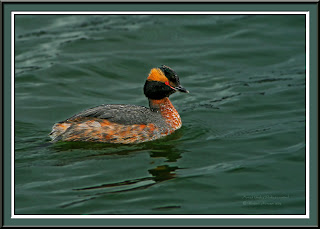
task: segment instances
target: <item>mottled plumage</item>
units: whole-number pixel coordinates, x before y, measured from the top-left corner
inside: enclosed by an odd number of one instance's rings
[[[102,105],[85,110],[71,117],[64,121],[55,124],[50,135],[52,142],[63,141],[83,141],[96,142],[119,143],[125,144],[138,143],[155,140],[167,135],[180,128],[182,124],[180,116],[168,98],[171,94],[177,91],[189,92],[181,86],[179,79],[175,72],[170,68],[164,65],[159,68],[152,69],[148,77],[144,87],[144,92],[149,101],[150,108],[133,105]]]

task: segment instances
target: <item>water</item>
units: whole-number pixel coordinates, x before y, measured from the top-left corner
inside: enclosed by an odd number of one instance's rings
[[[306,76],[305,71],[305,15],[36,15],[17,15],[15,27],[15,214],[216,214],[305,214],[305,128],[306,124],[305,105]],[[174,94],[170,98],[182,118],[183,127],[171,136],[152,142],[134,145],[114,145],[98,143],[69,143],[49,144],[49,134],[54,123],[65,119],[82,110],[102,104],[132,104],[148,106],[142,87],[150,69],[162,64],[170,66],[177,72],[184,87],[189,90],[191,94]]]

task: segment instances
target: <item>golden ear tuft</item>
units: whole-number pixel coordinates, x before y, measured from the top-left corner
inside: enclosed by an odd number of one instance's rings
[[[169,81],[167,77],[164,74],[159,68],[152,68],[150,72],[148,77],[147,80],[152,81],[156,81],[165,82]]]

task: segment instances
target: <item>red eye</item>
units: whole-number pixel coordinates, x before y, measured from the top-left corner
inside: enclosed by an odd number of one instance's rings
[[[169,84],[169,81],[166,81],[165,84],[171,88],[171,89],[176,90],[176,89]]]

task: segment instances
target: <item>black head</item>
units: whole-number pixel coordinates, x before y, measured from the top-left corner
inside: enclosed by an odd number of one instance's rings
[[[157,68],[153,68],[150,73],[144,86],[144,94],[150,99],[154,99],[158,100],[163,98],[168,97],[172,94],[177,91],[188,93],[188,91],[180,85],[180,82],[179,78],[174,70],[169,67],[162,65],[161,67]]]

